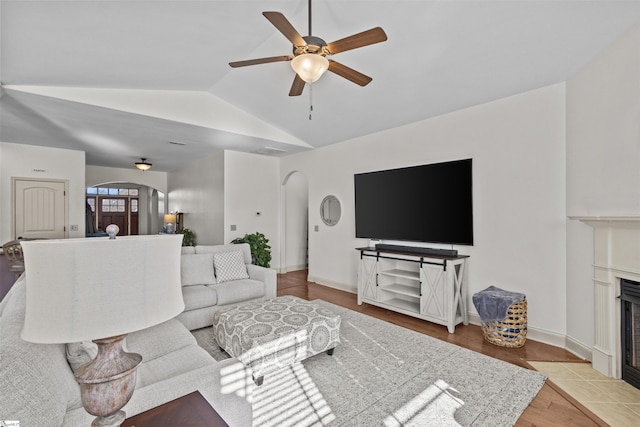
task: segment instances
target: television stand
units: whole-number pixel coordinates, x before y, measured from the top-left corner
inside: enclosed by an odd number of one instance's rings
[[[468,256],[464,255],[449,256],[440,254],[426,254],[409,247],[385,249],[376,244],[376,248],[356,248],[360,253],[360,263],[358,271],[358,304],[366,303],[446,326],[449,333],[454,333],[456,324],[468,325],[466,263]]]

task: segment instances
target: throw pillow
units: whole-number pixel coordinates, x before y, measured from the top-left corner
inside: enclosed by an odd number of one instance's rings
[[[181,256],[181,280],[182,286],[201,285],[211,285],[216,283],[216,279],[214,273],[213,254],[185,254]]]
[[[243,255],[241,251],[234,251],[232,252],[223,252],[214,254],[214,263],[217,281],[219,283],[227,281],[243,279],[249,278]]]

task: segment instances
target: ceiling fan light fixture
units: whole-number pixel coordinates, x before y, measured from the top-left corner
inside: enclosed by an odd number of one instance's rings
[[[329,67],[329,62],[323,55],[307,53],[296,56],[291,62],[291,66],[301,79],[308,83],[312,83],[318,80]]]
[[[142,171],[146,171],[150,169],[151,169],[152,164],[147,162],[146,163],[146,158],[141,158],[141,162],[136,162],[135,165],[136,168]]]

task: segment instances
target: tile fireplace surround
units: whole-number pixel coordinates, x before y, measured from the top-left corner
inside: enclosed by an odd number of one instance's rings
[[[592,367],[608,377],[621,378],[621,343],[620,330],[621,326],[620,301],[618,297],[620,293],[620,278],[640,282],[640,217],[570,217],[579,220],[593,227],[594,239],[594,250],[595,330],[595,342],[592,353]]]

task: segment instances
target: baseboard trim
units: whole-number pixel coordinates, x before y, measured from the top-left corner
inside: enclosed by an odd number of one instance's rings
[[[587,360],[592,361],[592,355],[593,349],[592,348],[577,340],[567,336],[566,339],[564,348],[579,357]]]
[[[527,338],[536,341],[565,349],[579,357],[586,360],[592,361],[592,348],[577,340],[562,334],[539,328],[528,326],[527,334]],[[313,276],[308,276],[308,281],[316,283],[325,286],[352,293],[357,294],[357,286],[334,282],[321,278]],[[478,314],[474,313],[468,313],[469,323],[476,325],[481,326],[482,322]]]
[[[275,268],[278,274],[285,274],[290,272],[303,270],[307,269],[307,265],[297,265],[295,266],[286,266],[282,267],[282,266]]]
[[[287,266],[284,268],[285,272],[290,272],[304,270],[308,267],[305,265],[295,265],[293,266]]]
[[[561,334],[546,330],[528,326],[527,331],[527,338],[557,347],[564,348],[570,351],[566,346],[566,336]],[[478,314],[473,313],[469,313],[469,322],[476,325],[481,326],[482,322]]]
[[[355,294],[357,293],[357,286],[352,285],[350,284],[346,284],[334,282],[321,278],[309,275],[307,281],[312,282],[325,286]]]

